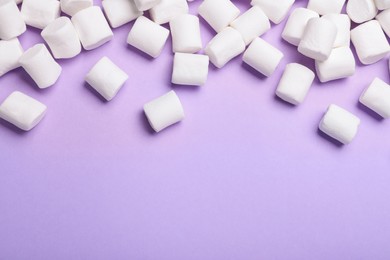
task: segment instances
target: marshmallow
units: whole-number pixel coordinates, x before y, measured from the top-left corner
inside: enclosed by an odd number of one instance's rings
[[[135,3],[137,8],[141,11],[145,11],[150,9],[154,6],[161,2],[161,0],[134,0]]]
[[[311,18],[308,22],[301,40],[298,46],[298,51],[302,54],[310,58],[317,60],[324,61],[329,57],[337,35],[337,28],[335,24],[327,19],[321,18]]]
[[[390,36],[390,9],[388,9],[383,11],[376,16],[376,19],[380,24],[382,28],[389,38]]]
[[[311,18],[319,18],[319,14],[311,10],[304,8],[295,8],[288,19],[287,23],[286,24],[282,33],[282,38],[286,41],[293,45],[298,46],[301,39],[303,35],[305,29],[308,22]]]
[[[0,40],[0,77],[7,73],[8,72],[19,67],[19,59],[22,55],[23,53],[23,49],[18,39],[14,37],[14,39],[6,41],[7,40]]]
[[[89,72],[86,76],[85,81],[91,86],[101,95],[108,101],[112,100],[127,80],[128,79],[128,75],[116,65],[112,61],[106,57],[104,57],[98,61]]]
[[[350,46],[350,34],[351,22],[349,16],[345,14],[327,14],[323,16],[322,17],[322,18],[327,19],[331,21],[336,25],[337,29],[337,33],[335,41],[333,45],[333,48],[341,47],[346,46]]]
[[[313,71],[306,67],[300,64],[296,63],[289,63],[286,67],[279,83],[276,91],[276,95],[281,98],[281,99],[294,105],[297,105],[303,102],[313,82],[315,75]]]
[[[174,84],[199,86],[204,85],[207,79],[209,62],[209,57],[206,55],[197,54],[179,53],[175,53],[173,66],[172,81],[170,81]]]
[[[389,9],[390,7],[390,0],[375,0],[375,4],[378,9],[381,10]]]
[[[260,7],[265,13],[267,16],[273,23],[278,24],[287,16],[288,12],[292,6],[294,4],[295,0],[252,0],[251,3],[252,6],[256,5]]]
[[[360,61],[366,65],[374,63],[380,60],[385,57],[390,50],[390,47],[387,40],[385,35],[378,21],[373,20],[358,26],[351,31],[351,40],[354,45]]]
[[[56,59],[67,58],[71,58],[77,56],[81,51],[81,46],[79,38],[77,33],[72,23],[69,18],[65,17],[60,17],[55,20],[46,27],[41,33],[42,36],[49,46],[53,54]]]
[[[169,126],[179,122],[184,119],[184,111],[181,103],[176,93],[172,90],[166,94],[155,99],[144,105],[144,111],[147,118],[152,128],[157,132],[159,132]]]
[[[35,127],[42,119],[46,112],[47,108],[45,105],[29,96],[17,91],[15,91],[10,95],[6,98],[0,106],[0,118],[5,120],[23,130],[28,131]]]
[[[245,49],[245,43],[242,38],[241,34],[236,30],[230,27],[227,27],[215,36],[207,45],[205,49],[205,53],[209,56],[210,61],[218,68],[222,68],[228,62],[235,57],[242,53]]]
[[[137,19],[132,28],[128,36],[127,43],[155,58],[156,58],[160,55],[169,35],[169,30],[157,24],[145,17],[142,16]]]
[[[188,13],[189,8],[186,0],[161,0],[161,2],[150,9],[150,15],[153,21],[159,24],[163,24],[169,22],[174,18],[179,15]]]
[[[60,2],[56,0],[24,0],[21,8],[21,12],[26,24],[39,29],[43,29],[50,23],[60,16]]]
[[[26,25],[22,16],[16,4],[13,0],[0,0],[0,39],[9,40],[16,37],[20,35],[26,31]]]
[[[169,25],[171,30],[172,40],[172,44],[173,52],[194,53],[202,49],[202,41],[200,31],[199,18],[196,16],[188,14],[184,14],[176,17],[170,21]]]
[[[348,0],[347,4],[346,11],[348,15],[351,19],[353,21],[356,23],[362,23],[370,20],[374,18],[377,14],[378,10],[375,5],[374,0]]]
[[[390,118],[390,86],[386,83],[378,78],[375,78],[368,88],[365,89],[361,96],[359,100],[362,104],[366,106],[384,118]]]
[[[229,0],[204,0],[198,8],[198,12],[214,30],[218,33],[228,26],[233,20],[237,18],[240,13],[239,9]]]
[[[76,14],[76,13],[93,5],[93,0],[60,0],[61,11],[70,16],[72,16]]]
[[[71,19],[72,22],[79,36],[81,42],[85,50],[91,50],[96,48],[111,40],[113,36],[113,33],[110,28],[107,22],[101,9],[97,6],[93,6],[82,10],[76,13]]]
[[[319,125],[319,129],[326,134],[331,137],[337,140],[343,144],[347,144],[351,142],[357,134],[358,128],[360,124],[360,119],[351,113],[344,109],[336,105],[332,104],[328,108],[326,113],[322,119]]]
[[[309,2],[307,8],[316,12],[322,15],[333,13],[337,13],[335,14],[341,13],[341,11],[343,7],[346,0],[309,0]]]
[[[256,38],[260,36],[270,29],[270,23],[268,18],[259,6],[254,6],[248,10],[240,16],[233,21],[230,26],[240,32],[243,38],[246,45],[248,45]]]
[[[109,22],[112,28],[116,28],[121,26],[129,22],[134,20],[143,14],[143,12],[138,10],[135,5],[133,0],[103,0],[102,3],[103,8]]]
[[[32,47],[26,51],[24,53],[19,60],[20,64],[31,77],[35,82],[40,89],[46,88],[52,86],[56,82],[60,75],[62,70],[61,66],[55,61],[44,44],[37,44]]]

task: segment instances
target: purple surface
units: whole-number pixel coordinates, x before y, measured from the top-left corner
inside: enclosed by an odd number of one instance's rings
[[[111,42],[93,51],[85,51],[75,59],[59,61],[64,70],[58,83],[50,89],[39,90],[21,68],[0,78],[0,101],[15,90],[23,91],[49,106],[47,117],[32,131],[25,134],[1,120],[0,127],[0,259],[95,259],[169,260],[288,259],[349,259],[390,260],[390,124],[357,104],[359,95],[375,76],[389,81],[387,59],[368,67],[359,64],[354,77],[325,84],[316,81],[304,103],[298,107],[293,107],[275,98],[274,92],[284,66],[290,62],[300,62],[313,68],[313,62],[297,53],[296,48],[281,40],[280,35],[286,20],[266,34],[264,38],[285,52],[285,59],[271,78],[263,78],[243,64],[240,56],[220,70],[211,67],[207,85],[203,87],[170,86],[170,77],[172,64],[171,43],[167,44],[160,58],[151,60],[125,44],[131,24],[115,30],[115,37]],[[105,54],[130,75],[128,82],[112,102],[104,102],[82,81],[89,69]],[[339,146],[318,132],[317,125],[330,102],[340,105],[360,117],[363,123],[355,140],[349,146]],[[154,135],[141,112],[144,103],[174,88],[182,101],[186,114],[185,121]],[[20,39],[26,49],[41,40],[38,30],[30,29]],[[204,44],[212,37],[212,31],[202,22]],[[248,0],[235,2],[243,10],[249,7]],[[199,4],[198,0],[190,5],[193,13]],[[295,6],[304,6],[307,1],[297,1]]]

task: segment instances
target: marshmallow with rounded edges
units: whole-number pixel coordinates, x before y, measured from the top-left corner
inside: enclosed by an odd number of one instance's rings
[[[310,58],[317,60],[324,61],[329,57],[337,35],[337,28],[335,24],[327,19],[321,18],[311,18],[308,22],[301,40],[298,46],[298,51],[302,54]]]
[[[159,132],[167,127],[179,122],[183,120],[185,115],[184,116],[184,111],[181,102],[176,94],[173,90],[149,102],[144,105],[144,112],[152,128],[157,132]]]
[[[243,61],[247,64],[255,69],[264,75],[268,77],[272,75],[272,74],[276,69],[280,62],[284,56],[283,53],[262,39],[257,37],[249,46],[245,52],[243,56]]]
[[[380,60],[386,56],[390,50],[390,47],[385,35],[378,21],[374,20],[362,24],[351,30],[351,38],[353,45],[354,45],[360,61],[365,65],[372,64]]]
[[[322,18],[327,19],[331,21],[336,25],[337,29],[337,33],[335,41],[333,45],[333,48],[341,47],[346,46],[350,46],[350,34],[351,22],[349,16],[345,14],[327,14],[322,16]]]
[[[229,0],[204,0],[198,8],[198,12],[214,30],[218,33],[224,29],[235,19],[239,16],[240,12],[238,8]]]
[[[243,38],[246,45],[248,45],[256,38],[260,36],[270,29],[270,23],[268,18],[259,6],[254,6],[248,10],[237,18],[229,25],[240,32]]]
[[[67,58],[71,58],[77,56],[81,51],[81,44],[77,33],[70,19],[64,16],[56,19],[45,28],[41,33],[43,38],[49,46],[51,50],[53,55],[56,59]]]
[[[199,17],[189,14],[184,14],[178,16],[171,20],[169,24],[171,32],[172,38],[172,44],[173,52],[194,53],[202,49],[202,41],[200,31]]]
[[[376,19],[380,24],[384,32],[386,33],[389,38],[390,36],[390,9],[388,9],[383,11],[376,16]]]
[[[16,38],[15,38],[11,40],[0,40],[0,77],[7,73],[8,72],[19,67],[19,59],[22,55],[23,53],[23,49],[18,39]]]
[[[133,0],[103,0],[102,3],[103,8],[109,22],[112,28],[116,28],[121,26],[129,22],[134,20],[143,14],[143,12],[138,10],[135,5]]]
[[[377,14],[378,10],[375,5],[374,0],[348,0],[347,4],[346,11],[351,20],[355,22],[356,23],[362,23],[370,20],[374,18]]]
[[[230,60],[242,53],[245,49],[245,43],[242,38],[241,34],[236,30],[230,27],[227,27],[215,36],[207,45],[205,49],[205,53],[209,56],[210,61],[218,68],[221,68],[227,64]]]
[[[360,123],[360,119],[356,116],[348,111],[336,105],[331,104],[328,109],[321,121],[319,125],[319,129],[326,134],[331,137],[337,140],[343,144],[349,144],[355,137],[358,131]]]
[[[17,91],[15,91],[4,100],[2,104],[0,104],[0,118],[5,120],[19,128],[25,131],[28,131],[35,127],[42,119],[45,115],[47,108],[44,104],[27,95]]]
[[[19,60],[20,64],[35,82],[40,89],[46,88],[52,86],[56,82],[60,75],[62,70],[61,66],[55,61],[44,44],[37,44],[32,47],[26,51],[24,53]]]
[[[309,2],[307,8],[316,12],[322,15],[333,13],[341,13],[343,7],[346,1],[347,0],[309,0]]]
[[[145,11],[150,9],[154,6],[161,2],[161,0],[134,0],[135,3],[137,8],[141,11]]]
[[[153,57],[153,58],[157,58],[161,54],[163,47],[164,47],[169,35],[169,30],[155,23],[149,19],[144,16],[142,16],[137,19],[132,28],[129,34],[127,39],[127,43],[140,50]]]
[[[149,10],[150,14],[151,17],[153,21],[159,24],[169,23],[172,19],[179,15],[183,14],[187,14],[189,9],[188,4],[186,0],[161,0],[161,2]]]
[[[74,15],[78,12],[89,7],[93,6],[93,0],[60,0],[61,11],[70,16],[72,16]]]
[[[72,22],[78,34],[83,47],[86,50],[91,50],[101,46],[112,39],[113,33],[101,9],[97,6],[93,6],[82,10],[76,13],[71,19]]]
[[[283,100],[292,104],[297,105],[303,102],[313,82],[315,75],[313,71],[306,67],[300,64],[296,63],[291,63],[286,66],[284,72],[281,78],[276,91],[276,95]]]
[[[288,19],[287,23],[286,24],[282,33],[282,38],[288,42],[293,45],[298,46],[300,42],[307,24],[310,19],[315,18],[319,18],[319,14],[311,10],[304,8],[295,8]]]
[[[375,78],[368,88],[365,89],[361,96],[359,100],[362,104],[369,108],[384,118],[390,118],[390,86],[379,78]]]
[[[61,9],[60,8],[60,2],[56,0],[24,0],[22,4],[21,11],[23,17],[26,23],[26,24],[39,29],[43,29],[50,23],[60,16]]]
[[[16,37],[20,35],[26,31],[26,25],[24,19],[19,10],[16,4],[13,0],[0,0],[0,39],[9,40]]]
[[[173,65],[173,69],[172,78],[171,82],[174,84],[199,86],[204,85],[207,79],[209,63],[209,57],[206,55],[197,54],[179,53],[175,53]]]
[[[256,5],[260,7],[265,13],[267,16],[273,23],[278,24],[287,16],[288,12],[292,6],[294,4],[295,0],[252,0],[251,3],[252,6]]]
[[[389,9],[390,7],[390,0],[375,0],[375,4],[378,9],[381,10]]]

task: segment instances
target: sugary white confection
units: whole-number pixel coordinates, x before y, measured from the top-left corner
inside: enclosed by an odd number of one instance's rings
[[[142,16],[137,19],[132,28],[129,34],[127,39],[127,43],[155,58],[159,56],[168,38],[169,34],[169,30],[155,23],[149,19],[144,16]]]
[[[13,0],[0,0],[0,39],[9,40],[16,37],[20,35],[26,31],[26,25],[22,16],[16,4]]]
[[[358,132],[358,128],[360,124],[360,119],[348,111],[336,105],[332,104],[328,108],[326,113],[322,119],[319,125],[319,129],[326,134],[331,137],[337,140],[343,144],[349,144],[354,138]]]
[[[24,53],[19,60],[20,64],[31,77],[35,82],[40,89],[46,88],[52,86],[56,82],[60,75],[62,70],[60,65],[55,61],[44,44],[37,44],[32,47],[26,51]]]
[[[49,24],[40,34],[49,46],[51,50],[53,55],[56,59],[67,58],[71,58],[77,56],[81,51],[81,46],[79,38],[77,33],[72,23],[68,17],[63,16],[63,17],[58,18]]]
[[[262,39],[257,37],[249,46],[245,52],[243,56],[243,61],[264,75],[268,77],[273,73],[284,56],[283,53]]]
[[[60,16],[61,9],[60,8],[60,2],[56,0],[24,0],[21,7],[21,12],[26,24],[39,29],[43,29],[50,23]]]
[[[323,16],[322,17],[322,18],[327,19],[331,21],[336,25],[337,29],[337,34],[333,47],[334,48],[346,46],[350,46],[350,37],[351,21],[348,15],[344,14],[327,14]]]
[[[101,9],[97,6],[93,6],[82,10],[76,13],[71,19],[72,22],[79,36],[79,38],[85,50],[91,50],[96,48],[111,40],[113,36],[113,33]]]
[[[313,82],[315,75],[313,71],[302,65],[297,63],[291,63],[286,66],[284,72],[281,78],[276,91],[276,95],[283,100],[292,104],[297,105],[303,102]]]
[[[254,6],[248,10],[233,21],[230,26],[240,32],[243,38],[246,45],[248,45],[256,38],[260,36],[270,29],[270,23],[268,18],[259,6]]]
[[[134,0],[135,3],[138,9],[138,10],[143,11],[149,10],[150,9],[154,6],[161,2],[161,0]]]
[[[333,80],[345,78],[351,76],[355,73],[355,68],[356,66],[354,56],[349,46],[334,48],[331,53],[328,59],[324,61],[316,61],[315,64],[317,74],[321,82],[327,82]]]
[[[251,3],[252,6],[256,5],[260,7],[265,13],[267,16],[273,23],[278,24],[287,16],[288,12],[292,6],[294,4],[295,0],[252,0]]]
[[[101,95],[108,101],[114,98],[118,92],[127,80],[128,79],[128,75],[108,58],[104,57],[98,61],[89,72],[86,76],[85,81],[90,85]]]
[[[348,15],[351,19],[353,21],[356,23],[362,23],[370,20],[374,18],[377,14],[378,10],[375,5],[374,0],[348,0],[346,10]]]
[[[93,0],[60,0],[61,10],[66,14],[70,16],[72,16],[78,12],[79,11],[87,8],[92,6],[93,4]]]
[[[390,50],[390,47],[385,35],[381,28],[379,22],[375,20],[371,20],[358,26],[351,31],[351,40],[354,45],[360,61],[365,65],[372,64],[380,60],[386,56]]]
[[[340,13],[346,1],[347,0],[309,0],[307,8],[312,10],[322,15],[333,13]]]
[[[389,9],[390,7],[390,0],[375,0],[376,7],[380,10],[382,10]]]
[[[206,55],[197,54],[179,53],[175,53],[173,65],[172,82],[174,84],[199,86],[204,85],[207,79],[209,63],[209,57]]]
[[[159,24],[169,23],[172,19],[179,15],[183,14],[187,14],[189,9],[188,4],[186,0],[161,0],[161,2],[149,10],[150,14],[151,17],[153,21]]]
[[[219,33],[225,28],[235,19],[239,16],[240,12],[238,8],[229,0],[204,0],[198,8],[198,12],[216,32]]]
[[[47,109],[46,105],[45,105],[31,97],[20,92],[16,91],[10,95],[6,98],[0,106],[0,118],[5,120],[23,130],[28,131],[35,127],[41,120],[44,116]]]
[[[242,53],[245,49],[245,43],[242,38],[241,34],[236,30],[230,27],[227,27],[215,36],[207,45],[205,49],[205,53],[209,56],[210,61],[218,68],[221,68],[232,59]]]
[[[376,18],[380,24],[382,28],[389,38],[390,36],[390,8],[379,13],[376,17]]]
[[[138,10],[135,5],[133,0],[105,0],[101,2],[107,18],[112,28],[116,28],[121,26],[137,18],[143,14],[143,12]]]
[[[384,118],[390,118],[390,86],[379,78],[375,78],[368,88],[365,89],[361,96],[359,100],[362,104],[366,106]]]
[[[11,40],[0,40],[0,77],[2,76],[8,72],[19,67],[19,59],[23,53],[23,49],[18,39],[16,38],[15,38]]]
[[[288,42],[293,45],[298,46],[300,41],[302,37],[308,21],[312,18],[319,18],[319,14],[311,10],[304,8],[295,8],[288,19],[288,20],[286,24],[282,33],[282,38]]]
[[[200,30],[199,18],[196,16],[188,14],[179,15],[170,21],[169,25],[170,27],[172,38],[172,44],[173,52],[194,53],[202,49],[202,41],[201,37]]]
[[[176,93],[172,90],[164,95],[157,98],[144,105],[144,111],[147,118],[152,128],[157,132],[159,132],[169,126],[179,122],[184,119],[184,111],[181,103]]]
[[[308,22],[301,40],[298,46],[298,51],[304,55],[310,58],[317,60],[324,61],[329,57],[337,35],[337,28],[335,24],[331,21],[327,19],[321,18],[311,18]]]

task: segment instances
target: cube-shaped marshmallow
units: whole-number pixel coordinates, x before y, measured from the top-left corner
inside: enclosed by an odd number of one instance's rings
[[[24,0],[22,4],[21,11],[23,17],[27,25],[40,29],[44,29],[47,25],[59,17],[61,10],[60,6],[60,2],[56,0]]]
[[[129,22],[134,20],[143,14],[143,12],[138,10],[133,0],[105,0],[101,2],[108,21],[112,28],[116,28],[121,26]]]
[[[150,15],[153,21],[159,24],[169,23],[172,19],[179,15],[183,14],[187,14],[189,9],[188,4],[186,0],[161,0],[161,2],[150,9]]]
[[[207,79],[209,63],[209,57],[206,55],[197,54],[179,53],[175,53],[173,65],[172,82],[174,84],[199,86],[204,85]]]
[[[267,16],[273,23],[278,24],[287,16],[288,12],[292,6],[294,4],[295,0],[252,0],[251,3],[252,6],[256,5],[260,7],[265,13]]]
[[[189,14],[183,14],[178,16],[171,20],[169,24],[171,32],[172,38],[172,47],[174,52],[194,53],[202,49],[202,42],[200,30],[199,17]]]
[[[19,36],[26,31],[26,25],[23,17],[18,8],[16,4],[13,0],[2,0],[0,3],[0,39],[6,40],[10,40],[14,38]]]
[[[239,9],[229,0],[204,0],[198,8],[198,12],[217,33],[221,32],[224,29],[235,19],[237,18],[240,13]]]

